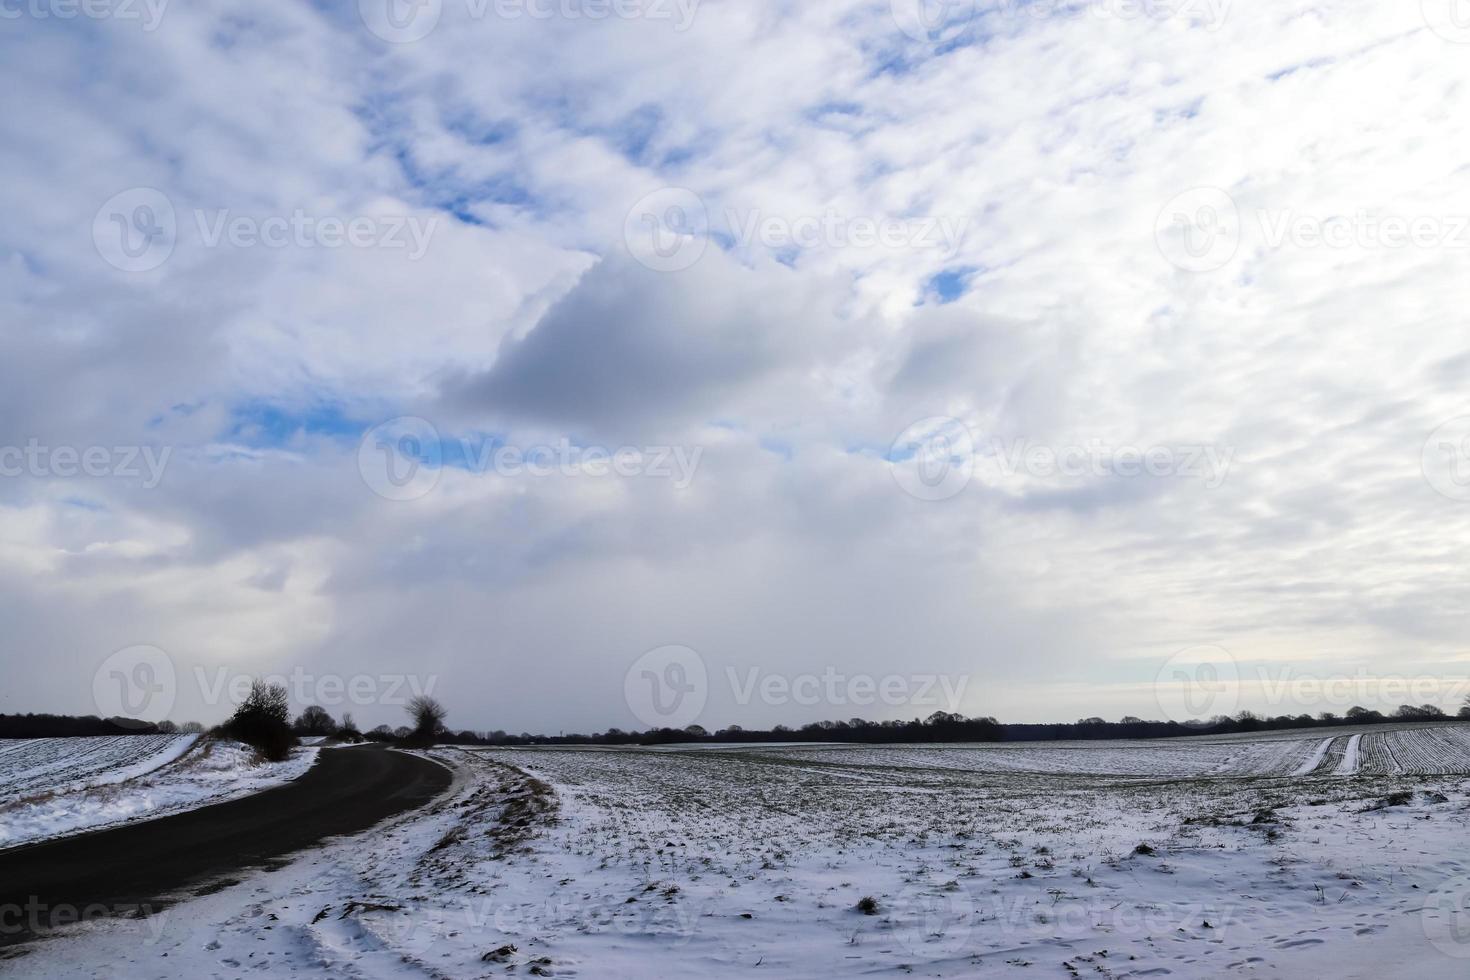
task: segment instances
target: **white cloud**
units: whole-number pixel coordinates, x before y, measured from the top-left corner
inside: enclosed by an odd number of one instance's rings
[[[1174,649],[1217,642],[1245,659],[1338,658],[1388,672],[1463,656],[1465,592],[1457,566],[1470,511],[1421,472],[1431,431],[1466,414],[1465,290],[1467,120],[1452,110],[1470,75],[1463,49],[1428,28],[1415,4],[1231,3],[1209,29],[1185,16],[1119,17],[1106,4],[1045,18],[985,5],[948,48],[908,39],[883,4],[706,3],[684,31],[654,20],[474,20],[455,2],[422,42],[388,45],[343,10],[280,3],[169,5],[158,25],[26,19],[0,41],[0,84],[15,94],[0,125],[0,446],[170,446],[176,455],[156,490],[125,479],[0,478],[0,576],[23,663],[11,671],[6,709],[88,710],[91,664],[134,642],[164,645],[182,664],[432,671],[455,680],[441,692],[459,726],[567,729],[621,724],[622,669],[645,650],[672,642],[700,649],[714,666],[973,673],[965,711],[1027,720],[1095,713],[1078,681],[1107,685],[1119,712],[1157,713],[1130,695]],[[657,479],[507,478],[447,466],[432,494],[401,504],[374,497],[355,469],[355,429],[404,413],[429,416],[445,437],[681,444],[704,452],[687,491]],[[1233,454],[1223,483],[1166,476],[999,474],[988,457],[959,496],[931,503],[903,493],[884,458],[896,434],[936,414],[962,419],[982,444],[1118,450],[1204,446]],[[224,211],[243,218],[399,216],[435,223],[420,259],[390,248],[210,245],[196,217]],[[692,268],[655,273],[629,259],[623,237],[633,205],[664,186],[693,191],[713,233]],[[155,270],[128,274],[106,263],[91,241],[99,206],[135,186],[165,193],[178,221],[173,251]],[[742,221],[792,226],[835,215],[841,223],[941,220],[964,232],[946,246],[730,241]],[[1225,194],[1227,247],[1195,273],[1170,262],[1168,203],[1199,186]],[[713,699],[721,723],[799,722],[839,711],[754,710],[748,719]],[[284,431],[235,432],[241,406],[275,409]],[[1384,221],[1438,230],[1432,245],[1394,245]],[[965,270],[968,292],[937,307],[932,277]],[[1355,230],[1341,248],[1288,234],[1335,225]],[[289,432],[326,405],[331,425]]]

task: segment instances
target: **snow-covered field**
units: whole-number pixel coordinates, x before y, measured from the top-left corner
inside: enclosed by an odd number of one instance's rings
[[[131,820],[146,819],[236,797],[288,781],[302,774],[314,762],[316,749],[298,749],[283,763],[257,763],[254,751],[239,743],[202,739],[194,735],[141,735],[125,736],[0,740],[0,848],[94,829]]]
[[[87,787],[119,782],[150,771],[173,761],[189,749],[197,739],[197,735],[138,735],[14,740],[0,740],[0,801],[8,801],[36,792],[67,792]]]
[[[1464,726],[1390,731],[1371,729],[1162,742],[979,746],[752,746],[721,751],[558,749],[432,751],[458,774],[454,788],[435,804],[376,829],[369,839],[345,840],[145,920],[94,923],[4,964],[12,976],[234,977],[268,969],[318,977],[484,977],[514,975],[651,978],[704,976],[1203,977],[1463,978],[1470,974],[1470,739]]]

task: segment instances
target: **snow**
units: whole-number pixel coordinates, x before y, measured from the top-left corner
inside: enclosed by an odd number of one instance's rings
[[[63,792],[123,781],[174,761],[194,744],[197,735],[138,735],[0,740],[0,804],[34,792]]]
[[[1317,770],[1327,756],[1335,740],[1327,737],[1318,747],[1312,756],[1299,768],[1292,774],[1299,776],[1309,774]]]
[[[1355,734],[1349,737],[1342,762],[1341,762],[1335,772],[1336,775],[1350,775],[1356,773],[1359,768],[1359,754],[1362,734]]]
[[[105,747],[87,745],[91,739],[40,739],[0,749],[9,778],[6,795],[0,803],[0,847],[9,847],[96,829],[128,821],[156,817],[238,797],[286,782],[303,774],[314,763],[316,749],[297,749],[284,763],[258,763],[254,750],[240,743],[187,736],[123,736],[121,741],[109,738]],[[58,766],[55,759],[70,756],[79,761],[72,769]],[[25,759],[34,760],[34,768],[26,769]],[[10,791],[9,786],[24,787],[22,792]],[[157,738],[170,739],[165,745],[155,742]],[[106,768],[96,769],[105,756]]]
[[[454,768],[455,784],[439,802],[143,920],[97,921],[6,964],[11,976],[237,976],[259,969],[312,977],[482,977],[515,974],[611,978],[905,976],[991,977],[1292,976],[1462,978],[1470,971],[1470,867],[1462,848],[1470,818],[1470,742],[1463,727],[1336,733],[1331,738],[1190,740],[1188,744],[1100,743],[1091,746],[747,746],[721,752],[620,749],[437,749],[428,754]],[[1333,773],[1374,741],[1415,772]],[[856,910],[864,895],[878,902],[874,916]],[[1437,772],[1423,772],[1430,752],[1438,753]],[[1081,772],[1058,769],[1067,760],[1087,763]],[[1161,767],[1200,775],[1159,777]],[[1251,764],[1262,772],[1217,775]],[[1315,757],[1310,776],[1290,776]]]

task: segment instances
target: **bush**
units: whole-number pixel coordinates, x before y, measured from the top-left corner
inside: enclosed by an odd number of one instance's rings
[[[879,904],[876,898],[872,896],[865,896],[857,902],[856,909],[863,914],[868,915],[876,915],[879,910]]]
[[[237,707],[233,717],[220,728],[221,734],[250,745],[269,761],[282,761],[288,757],[290,749],[300,742],[289,726],[289,706],[286,688],[281,685],[267,685],[264,681],[254,680],[248,697]]]
[[[415,723],[411,734],[419,741],[433,740],[444,731],[445,709],[438,701],[425,695],[419,695],[411,699],[406,708]]]

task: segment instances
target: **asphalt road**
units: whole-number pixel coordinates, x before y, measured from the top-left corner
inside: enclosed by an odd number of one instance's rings
[[[372,746],[324,749],[313,767],[293,782],[239,799],[112,829],[0,851],[0,946],[22,942],[80,915],[123,914],[143,906],[154,912],[209,883],[268,865],[330,837],[363,831],[388,817],[425,804],[448,788],[452,777],[448,769],[420,757]]]

